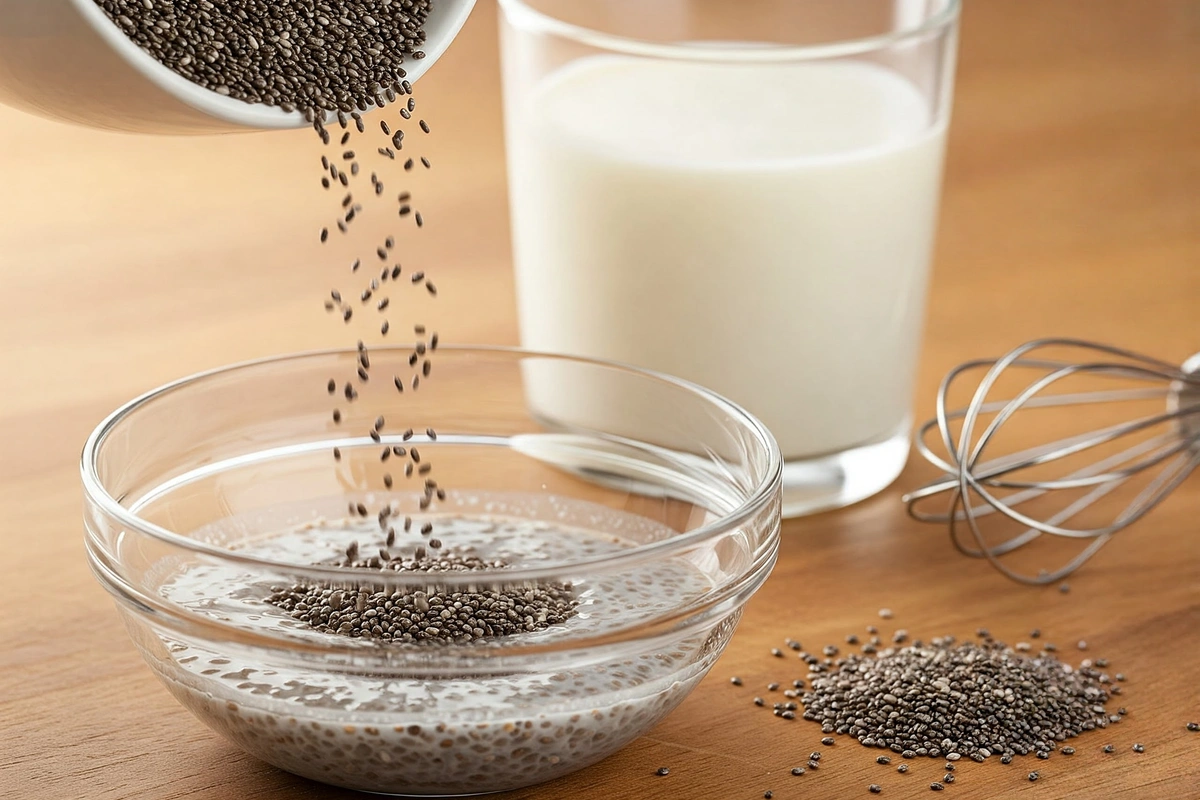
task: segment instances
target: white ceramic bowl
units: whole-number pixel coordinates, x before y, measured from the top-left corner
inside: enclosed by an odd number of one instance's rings
[[[0,102],[43,117],[104,129],[151,133],[211,133],[304,127],[307,123],[299,112],[287,113],[276,107],[247,103],[209,91],[164,67],[125,36],[93,0],[0,0]],[[475,0],[437,0],[426,24],[425,58],[406,63],[409,81],[416,82],[448,48],[474,7]]]

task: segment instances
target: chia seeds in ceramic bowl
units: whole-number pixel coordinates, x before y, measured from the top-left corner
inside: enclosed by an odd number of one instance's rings
[[[778,547],[780,458],[768,432],[744,411],[697,386],[611,364],[515,351],[439,349],[438,382],[399,394],[383,381],[363,383],[340,421],[330,419],[326,381],[360,361],[357,351],[304,354],[221,369],[163,387],[115,411],[88,440],[83,458],[88,555],[97,578],[113,594],[133,641],[157,677],[197,717],[244,750],[289,772],[342,787],[382,793],[440,795],[508,790],[552,779],[600,761],[655,725],[702,679],[729,641],[746,601],[768,576]],[[406,369],[411,347],[372,349],[373,372]],[[406,427],[404,420],[422,420],[423,435]]]

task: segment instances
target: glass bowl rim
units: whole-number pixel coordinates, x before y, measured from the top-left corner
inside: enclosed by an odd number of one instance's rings
[[[944,7],[917,23],[889,33],[803,45],[741,46],[679,42],[663,43],[610,33],[569,22],[533,8],[527,0],[498,0],[505,18],[516,27],[542,35],[554,36],[608,52],[631,56],[684,61],[705,61],[732,64],[752,64],[823,60],[860,55],[936,34],[953,25],[960,15],[962,0],[945,0]]]
[[[667,374],[614,361],[491,345],[440,345],[438,353],[546,359],[597,366],[660,381],[726,412],[748,431],[765,452],[767,462],[764,476],[734,509],[694,529],[658,541],[642,544],[618,551],[542,567],[451,573],[381,575],[379,570],[324,567],[247,556],[230,549],[202,542],[142,519],[112,496],[98,475],[98,451],[114,428],[141,408],[161,396],[215,378],[270,365],[328,357],[356,356],[356,348],[328,348],[272,355],[207,369],[166,383],[129,400],[105,417],[88,436],[82,451],[80,469],[85,498],[103,514],[134,534],[150,537],[188,552],[255,569],[270,569],[312,578],[339,581],[367,578],[392,582],[418,583],[435,580],[441,584],[520,581],[553,578],[568,569],[620,567],[628,562],[653,560],[693,546],[749,523],[777,499],[784,464],[777,443],[765,425],[741,406],[700,385]],[[409,346],[397,344],[372,347],[373,351],[408,351]]]

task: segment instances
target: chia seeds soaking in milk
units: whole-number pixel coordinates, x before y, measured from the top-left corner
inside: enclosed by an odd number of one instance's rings
[[[158,673],[179,701],[246,751],[296,774],[347,787],[399,793],[468,793],[529,785],[561,776],[606,757],[622,732],[644,730],[673,709],[704,675],[718,651],[710,636],[692,636],[651,654],[609,656],[592,665],[564,665],[490,674],[445,674],[413,665],[389,675],[360,673],[322,663],[311,669],[275,665],[259,656],[214,651],[179,641],[167,641],[170,656]],[[334,604],[323,594],[319,613],[328,614],[335,604],[351,619],[403,621],[394,641],[407,641],[413,627],[435,661],[447,637],[486,648],[490,637],[451,633],[467,617],[478,633],[497,615],[520,630],[504,634],[532,645],[549,644],[585,633],[600,636],[660,615],[711,590],[711,581],[688,560],[650,562],[620,575],[570,587],[493,587],[471,593],[409,594],[344,589]],[[464,498],[453,494],[436,518],[449,547],[425,568],[468,573],[476,563],[517,570],[618,552],[638,542],[670,535],[648,520],[575,501],[497,494]],[[248,630],[281,632],[307,643],[319,643],[330,634],[301,619],[278,595],[291,596],[296,589],[270,585],[250,572],[227,566],[194,566],[167,577],[162,587],[163,596],[191,611]],[[247,556],[293,562],[339,562],[375,549],[387,538],[373,518],[310,522],[240,550]],[[386,629],[340,630],[371,648]],[[414,545],[394,545],[389,554],[398,565],[414,561]],[[522,601],[529,616],[505,613]],[[216,528],[198,535],[220,540],[223,532]]]

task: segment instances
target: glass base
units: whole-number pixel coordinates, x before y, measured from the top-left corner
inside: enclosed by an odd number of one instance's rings
[[[910,448],[910,425],[907,420],[896,434],[887,440],[816,458],[785,461],[783,475],[783,517],[791,518],[812,514],[853,504],[876,494],[890,485],[899,475],[905,465]]]

